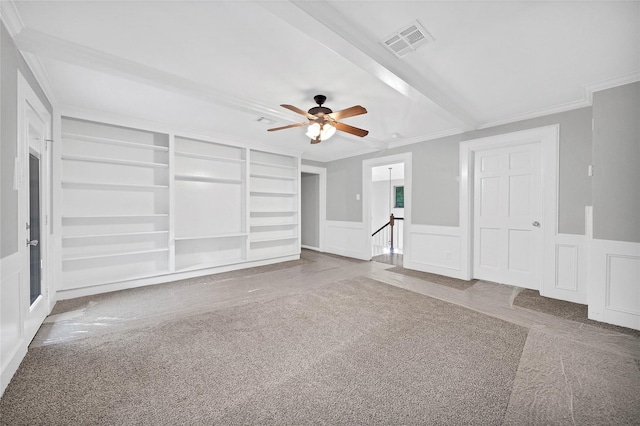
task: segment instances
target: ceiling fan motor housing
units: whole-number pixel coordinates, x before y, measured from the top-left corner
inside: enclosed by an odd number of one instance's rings
[[[314,101],[319,105],[316,107],[312,107],[312,108],[308,110],[309,114],[318,115],[316,114],[321,113],[325,115],[333,112],[330,108],[322,107],[322,105],[326,100],[326,96],[322,95],[318,95],[314,96]]]

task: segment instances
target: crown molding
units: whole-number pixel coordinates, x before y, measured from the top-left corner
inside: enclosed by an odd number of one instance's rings
[[[24,31],[25,26],[17,9],[13,0],[2,0],[0,3],[0,17],[12,38],[15,38],[23,29]]]
[[[221,92],[205,84],[200,83],[132,61],[124,59],[89,48],[27,28],[14,38],[16,44],[21,51],[31,53],[42,58],[47,58],[91,69],[111,75],[137,81],[159,89],[170,90],[195,98],[244,112],[270,118],[277,122],[291,123],[297,121],[289,114],[256,102],[244,99]]]
[[[588,101],[591,105],[593,101],[593,93],[595,92],[604,90],[640,81],[640,71],[636,71],[631,73],[608,79],[597,82],[586,84],[583,86],[584,88],[585,97]]]
[[[430,141],[446,137],[460,134],[465,133],[459,129],[449,129],[438,132],[405,139],[393,141],[389,143],[389,149],[410,145],[418,143]]]
[[[585,107],[591,106],[591,103],[585,99],[574,101],[539,110],[513,115],[503,119],[484,123],[478,127],[479,130],[511,123],[545,116],[564,112]]]
[[[59,103],[60,99],[52,83],[48,73],[40,58],[35,55],[23,52],[23,56],[34,76],[50,103],[54,106]]]

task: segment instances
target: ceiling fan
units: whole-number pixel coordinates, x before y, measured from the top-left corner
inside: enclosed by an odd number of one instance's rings
[[[311,138],[311,144],[316,144],[331,137],[337,130],[363,137],[370,132],[336,121],[341,119],[359,115],[366,114],[367,110],[363,107],[358,105],[338,111],[334,112],[329,108],[322,106],[326,100],[326,96],[322,95],[315,95],[314,99],[318,106],[313,107],[306,112],[303,110],[291,105],[283,104],[281,106],[306,117],[310,121],[274,128],[268,129],[268,131],[274,131],[309,125],[306,135]]]

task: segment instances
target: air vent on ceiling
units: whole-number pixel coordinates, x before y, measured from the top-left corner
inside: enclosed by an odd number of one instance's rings
[[[402,57],[422,46],[430,42],[434,41],[434,39],[424,28],[418,21],[415,21],[386,37],[382,43],[383,45],[398,57]]]

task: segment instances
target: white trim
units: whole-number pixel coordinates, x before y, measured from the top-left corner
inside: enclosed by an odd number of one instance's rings
[[[449,129],[426,135],[417,136],[415,137],[398,140],[394,140],[388,143],[388,148],[391,149],[414,144],[433,140],[451,136],[458,135],[464,133],[462,130],[456,129]]]
[[[403,153],[370,159],[366,159],[362,161],[362,195],[361,200],[363,225],[367,232],[363,235],[365,247],[367,247],[368,259],[371,259],[373,252],[371,232],[371,208],[372,186],[372,169],[373,167],[399,163],[404,163],[405,206],[404,211],[403,236],[402,240],[406,243],[411,232],[412,222],[412,207],[414,194],[412,188],[412,151]],[[405,244],[403,251],[403,257],[407,257],[411,258],[411,245]]]
[[[593,101],[593,93],[604,90],[640,81],[640,72],[636,71],[631,73],[600,81],[583,85],[586,98],[590,105]]]
[[[591,104],[588,100],[584,99],[577,100],[534,111],[514,115],[494,121],[483,123],[477,129],[484,129],[498,126],[531,119],[550,115],[569,111],[590,106]]]
[[[128,60],[37,31],[27,27],[14,38],[16,44],[22,52],[29,52],[41,57],[46,57],[94,70],[118,77],[124,76],[132,80],[147,84],[154,88],[165,89],[169,88],[175,92],[184,94],[197,99],[201,99],[240,111],[270,118],[277,122],[294,123],[295,118],[283,110],[276,109],[256,102],[227,94],[206,85],[132,61]]]
[[[4,23],[11,37],[14,38],[25,28],[25,26],[17,9],[13,0],[2,0],[0,3],[0,17]]]
[[[23,56],[28,66],[32,72],[41,89],[42,89],[49,102],[53,105],[57,104],[59,97],[52,83],[48,72],[46,68],[43,64],[41,58],[34,54],[24,52]]]
[[[463,278],[469,280],[473,278],[473,171],[474,155],[478,151],[535,142],[540,142],[542,155],[543,215],[543,261],[542,282],[547,281],[549,274],[555,274],[555,238],[557,234],[558,214],[558,169],[559,125],[552,125],[543,127],[471,140],[460,143],[460,216],[461,242],[463,249],[461,255],[461,263]],[[544,286],[540,283],[541,294],[544,290]]]
[[[301,164],[300,172],[315,174],[319,176],[319,236],[318,247],[300,246],[302,247],[323,252],[325,249],[326,215],[326,192],[327,168]]]

